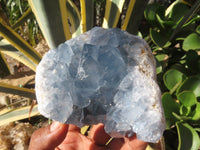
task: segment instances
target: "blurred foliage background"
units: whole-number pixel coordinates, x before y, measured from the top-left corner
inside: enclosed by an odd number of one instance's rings
[[[0,49],[1,54],[0,65],[0,74],[2,78],[10,74],[9,68],[4,57],[4,53],[16,59],[34,71],[42,56],[35,51],[32,47],[37,45],[42,39],[46,40],[50,48],[54,48],[64,41],[74,37],[90,29],[94,26],[101,26],[105,28],[117,27],[140,36],[146,40],[150,46],[157,62],[157,79],[162,92],[162,101],[164,109],[167,126],[164,135],[164,140],[161,144],[162,149],[172,150],[176,149],[181,150],[198,150],[200,145],[200,140],[199,136],[200,128],[200,0],[135,0],[69,0],[65,1],[31,0],[0,0],[0,14],[1,18],[0,31],[1,36]],[[26,118],[30,115],[38,115],[37,106],[33,107],[29,102],[28,106],[18,109],[14,109],[8,102],[7,106],[0,110],[0,123],[18,120]],[[0,83],[0,91],[19,95],[27,98],[33,102],[35,98],[34,87],[28,88],[24,86],[18,87],[10,85],[4,83]],[[55,26],[59,29],[55,31]]]
[[[0,14],[1,16],[8,25],[12,27],[15,27],[16,24],[19,19],[24,15],[26,11],[30,8],[27,0],[0,0]],[[36,20],[33,14],[31,13],[32,14],[28,16],[27,20],[22,23],[24,24],[22,24],[16,28],[15,29],[21,36],[33,46],[35,46],[42,37],[42,35]]]

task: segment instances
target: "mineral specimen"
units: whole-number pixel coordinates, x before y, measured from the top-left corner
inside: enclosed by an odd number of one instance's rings
[[[160,90],[156,82],[156,66],[154,58],[150,49],[146,42],[142,39],[119,29],[105,29],[96,27],[91,30],[73,39],[69,40],[62,44],[56,49],[50,50],[43,58],[37,68],[36,75],[36,93],[39,112],[48,118],[68,124],[73,124],[80,127],[90,124],[104,123],[106,132],[115,137],[130,136],[136,133],[138,139],[149,142],[155,142],[159,140],[165,128],[165,120],[162,107]]]

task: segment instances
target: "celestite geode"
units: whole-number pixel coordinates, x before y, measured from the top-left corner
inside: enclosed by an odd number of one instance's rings
[[[156,82],[156,64],[150,48],[144,40],[137,36],[132,35],[119,29],[105,29],[96,27],[91,30],[73,39],[69,40],[62,44],[56,49],[50,50],[43,58],[37,68],[36,75],[36,93],[39,112],[43,115],[54,120],[69,124],[73,124],[80,127],[87,125],[96,124],[100,122],[104,123],[106,132],[115,137],[120,137],[125,135],[130,136],[136,133],[138,139],[149,142],[157,142],[161,137],[165,128],[165,120],[162,107],[160,90]]]

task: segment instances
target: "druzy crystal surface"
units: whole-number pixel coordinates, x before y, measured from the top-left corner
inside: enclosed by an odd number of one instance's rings
[[[43,58],[37,68],[36,75],[36,93],[39,112],[48,118],[68,124],[73,124],[81,127],[85,125],[90,125],[100,123],[104,123],[106,132],[115,137],[130,136],[136,133],[138,139],[149,142],[155,142],[159,140],[162,135],[165,128],[165,124],[161,100],[161,95],[160,90],[156,82],[156,64],[150,48],[144,40],[137,36],[132,35],[125,31],[118,29],[105,29],[96,27],[91,30],[58,46],[58,48],[50,50]]]

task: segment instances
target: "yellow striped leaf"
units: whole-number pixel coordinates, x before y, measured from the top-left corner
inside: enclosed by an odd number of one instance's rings
[[[122,30],[126,30],[130,33],[135,34],[137,34],[138,28],[138,27],[143,16],[143,14],[146,4],[147,6],[148,1],[146,0],[130,0],[128,7],[128,9],[126,13],[126,16],[124,22],[122,26]]]
[[[71,0],[67,0],[67,11],[68,17],[70,21],[71,27],[70,25],[71,29],[70,27],[72,33],[72,37],[75,37],[80,34],[84,32],[81,31],[81,19],[80,14],[77,7],[75,5]]]
[[[68,2],[66,1],[68,0],[59,0],[59,3],[61,14],[63,25],[63,27],[66,39],[68,40],[71,39],[72,36],[70,32],[70,28],[68,20],[68,16],[67,18],[68,14],[68,12],[66,6]]]
[[[105,16],[104,18],[102,27],[105,28],[112,28],[116,27],[119,20],[120,15],[122,11],[122,10],[125,0],[106,0]]]
[[[29,116],[29,111],[31,106],[23,107],[24,108],[12,109],[7,109],[7,108],[3,110],[0,111],[0,125],[1,125],[11,122],[20,120],[24,119],[38,115],[39,115],[39,114],[38,110],[37,105],[35,106],[34,107],[31,112]]]
[[[40,64],[39,63],[41,59],[41,55],[35,50],[20,36],[10,27],[4,24],[3,23],[1,19],[0,22],[0,35],[6,39],[8,41],[16,48],[32,61],[36,64]]]
[[[0,92],[8,93],[17,95],[27,97],[32,99],[36,99],[35,95],[35,91],[30,89],[19,87],[4,83],[0,82]]]
[[[55,48],[60,44],[66,41],[67,39],[65,36],[65,32],[63,28],[63,23],[60,8],[60,4],[58,0],[30,0],[28,1],[37,20],[43,34],[50,48]]]
[[[81,8],[81,13],[82,21],[81,19],[82,32],[85,32],[91,29],[94,25],[94,1],[92,0],[80,0]]]
[[[36,71],[36,66],[38,66],[34,63],[27,57],[22,53],[19,51],[14,47],[6,42],[5,43],[5,39],[1,41],[0,42],[0,49],[1,53],[5,54],[17,60],[25,65],[34,71]]]
[[[7,64],[3,54],[0,52],[0,77],[2,77],[6,76],[10,74],[10,70],[8,64]]]

